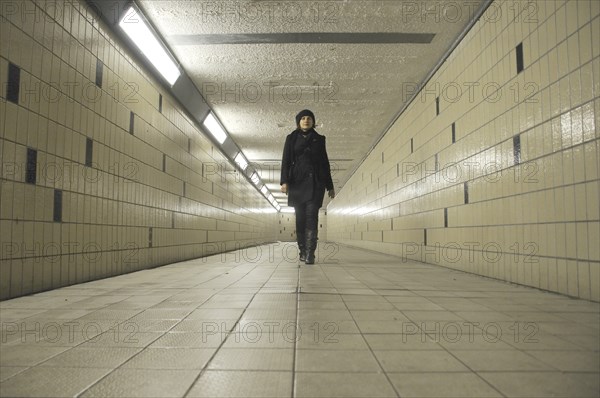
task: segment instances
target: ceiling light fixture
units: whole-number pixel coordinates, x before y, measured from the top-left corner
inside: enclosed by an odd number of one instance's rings
[[[248,162],[246,158],[244,156],[242,152],[239,152],[236,156],[234,160],[238,165],[242,171],[245,171],[248,166]]]
[[[221,125],[212,112],[210,112],[204,120],[203,124],[220,144],[223,144],[227,138],[227,134]]]
[[[118,24],[120,27],[140,50],[171,86],[175,83],[181,74],[177,65],[169,55],[162,44],[146,23],[143,17],[134,7],[130,7]]]

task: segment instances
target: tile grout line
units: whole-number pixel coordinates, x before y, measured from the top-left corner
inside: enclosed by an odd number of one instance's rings
[[[355,319],[352,313],[343,297],[343,294],[338,293],[345,307],[357,328],[363,340],[369,349],[369,351],[377,363],[382,373],[385,377],[394,392],[398,398],[402,397],[396,387],[390,379],[388,374],[383,367],[380,361],[374,353],[372,349]],[[331,280],[327,274],[327,273],[323,272],[328,281],[334,286],[331,282]],[[360,269],[365,269],[364,267],[360,267]],[[343,271],[347,273],[346,269]],[[342,269],[344,268],[342,265]],[[382,296],[378,294],[380,297]]]
[[[444,351],[461,364],[479,379],[495,391],[499,393],[503,397],[507,396],[481,376],[467,364],[454,355],[443,345],[433,339],[431,340]],[[423,332],[427,338],[431,338],[427,332],[427,331],[422,329],[420,325],[419,325],[408,316],[404,312],[404,310],[398,310],[400,313],[421,330],[422,334]],[[382,297],[395,308],[394,303],[390,302],[385,296],[380,296]],[[454,314],[456,312],[444,308],[444,312],[449,312]],[[449,373],[445,371],[436,372],[439,373]],[[429,299],[423,296],[419,296],[425,298],[429,301]],[[454,373],[465,373],[463,372],[458,372],[458,371]]]
[[[132,360],[139,355],[152,344],[167,334],[171,330],[183,321],[186,318],[182,318],[180,321],[171,326],[168,330],[163,332],[160,336],[149,342],[146,346],[142,347],[140,351],[132,356],[121,363],[115,368],[110,370],[109,372],[99,379],[90,384],[90,385],[75,395],[75,397],[79,397],[88,391],[103,380],[105,380],[108,376],[112,374],[118,369],[122,368],[123,365]],[[233,282],[229,285],[216,292],[206,299],[187,314],[186,317],[192,312],[200,307],[210,299],[230,286],[240,280],[243,276],[237,280]],[[200,285],[208,282],[221,276],[223,274],[219,274],[199,284]],[[85,341],[81,343],[64,351],[69,351],[69,350],[78,346],[85,343]],[[168,300],[171,296],[167,298],[154,305],[162,303]],[[131,317],[130,319],[146,311],[146,309]],[[193,288],[187,288],[188,291],[196,287],[199,285],[195,285]],[[196,380],[195,379],[190,388],[195,384]],[[244,276],[250,272],[253,270],[249,270]],[[202,374],[202,369],[198,377]],[[257,265],[252,269],[254,269],[259,265]],[[221,345],[225,342],[223,341]],[[229,272],[230,270],[225,271]]]
[[[301,267],[300,260],[298,260],[299,263],[297,267],[296,278],[296,328],[294,342],[292,364],[292,377],[291,394],[291,398],[295,398],[296,372],[297,349],[298,337],[297,335],[299,326],[299,319],[300,293],[301,289],[300,282],[300,273]]]
[[[67,346],[68,348],[52,356],[40,361],[33,365],[27,365],[20,371],[3,380],[0,384],[5,382],[18,375],[24,372],[39,366],[44,363],[62,354],[67,352],[76,347],[104,333],[100,333],[100,334],[73,346]],[[22,318],[17,321],[24,323],[27,319],[31,318],[35,318],[36,314]],[[93,295],[81,300],[86,300],[90,298],[98,297],[98,295]],[[6,343],[1,343],[7,346],[13,346],[12,342],[8,342]],[[130,297],[124,298],[116,303],[119,303],[126,300],[132,296],[128,296]],[[40,313],[46,312],[52,308],[47,308],[49,309],[45,309]],[[71,322],[75,320],[65,320],[68,322]],[[42,341],[49,340],[47,338]],[[99,294],[103,296],[103,293]],[[116,304],[113,303],[109,305]],[[105,307],[101,307],[101,309]],[[136,316],[136,314],[132,316]],[[14,340],[17,341],[17,339]],[[16,346],[16,344],[13,345]]]
[[[330,285],[337,291],[331,283],[332,280],[340,286],[342,293],[338,292],[334,294],[339,297],[343,296],[347,297],[349,301],[343,300],[346,310],[352,312],[364,310],[362,306],[352,310],[348,307],[354,307],[354,298],[363,296],[367,299],[361,291],[360,286],[364,287],[364,292],[369,295],[369,291],[377,294],[370,297],[376,298],[377,297],[382,298],[393,307],[401,314],[410,313],[413,318],[417,318],[417,322],[423,322],[418,319],[430,312],[435,315],[435,311],[442,311],[460,318],[455,321],[448,320],[448,322],[461,322],[461,320],[473,319],[473,321],[479,321],[477,313],[484,312],[488,312],[485,310],[481,311],[477,310],[473,311],[460,309],[457,305],[462,305],[464,301],[470,303],[477,303],[480,299],[484,300],[477,305],[488,309],[490,311],[494,312],[499,316],[503,314],[508,316],[507,322],[511,322],[520,320],[522,315],[527,313],[552,314],[555,312],[563,313],[563,316],[569,313],[569,308],[579,308],[577,307],[561,307],[557,308],[552,304],[557,301],[551,301],[544,305],[543,298],[553,298],[548,295],[541,296],[539,290],[531,287],[526,290],[532,290],[531,295],[526,295],[521,298],[519,294],[514,295],[511,288],[508,292],[501,291],[497,292],[493,289],[486,295],[481,297],[477,296],[470,297],[470,294],[479,292],[478,289],[482,289],[477,280],[469,280],[461,281],[460,288],[461,286],[463,294],[458,294],[460,291],[447,290],[448,288],[452,289],[457,287],[444,282],[446,278],[453,273],[447,274],[450,270],[436,267],[436,269],[444,272],[435,272],[432,279],[432,274],[427,272],[421,272],[421,279],[419,279],[418,274],[412,273],[410,267],[408,273],[402,274],[403,267],[393,266],[382,268],[385,270],[392,271],[383,275],[375,273],[379,268],[370,267],[369,262],[370,254],[365,250],[365,264],[357,263],[353,254],[354,250],[349,250],[347,254],[350,262],[344,261],[339,265],[331,267],[323,266],[319,266],[320,273],[320,277],[329,280]],[[513,345],[512,349],[506,346],[506,350],[514,350],[519,351],[545,364],[550,368],[540,369],[518,370],[503,370],[497,371],[491,370],[473,371],[470,367],[466,365],[458,358],[456,358],[450,350],[455,350],[451,345],[441,345],[446,343],[435,342],[436,344],[465,366],[466,370],[456,371],[412,371],[389,372],[390,376],[395,377],[397,373],[403,373],[410,377],[410,374],[417,374],[422,373],[426,379],[428,374],[433,375],[447,374],[447,378],[455,379],[454,374],[467,374],[467,372],[476,374],[479,378],[474,378],[473,383],[476,380],[483,379],[484,384],[490,386],[495,391],[505,390],[505,386],[501,384],[496,384],[496,377],[503,377],[506,375],[515,373],[536,374],[543,374],[545,378],[550,380],[556,377],[560,377],[560,374],[573,376],[579,374],[588,376],[597,374],[597,371],[585,370],[576,370],[566,371],[554,370],[552,364],[536,358],[525,349]],[[381,284],[382,278],[387,280],[398,288],[402,287],[405,282],[409,286],[416,286],[416,288],[390,289],[393,290],[405,290],[416,296],[413,297],[435,304],[441,310],[420,310],[419,308],[403,308],[406,304],[411,307],[410,300],[406,302],[401,298],[405,295],[396,296],[401,299],[396,303],[395,297],[391,291],[389,295],[386,295],[388,284]],[[301,283],[300,278],[302,274],[302,269],[297,269],[296,294],[296,320],[298,321],[303,315],[299,313],[300,305]],[[299,351],[295,343],[293,354],[292,397],[297,395],[293,388],[298,379],[296,379],[296,355]],[[532,308],[536,311],[522,311],[514,310],[515,305],[529,306],[537,304],[543,308]],[[592,320],[588,322],[582,322],[575,320],[570,320],[559,315],[557,315],[566,322],[572,322],[579,326],[585,326],[592,321],[595,326],[598,320]],[[181,295],[187,295],[196,288],[206,282],[203,282],[192,287],[185,288],[181,290]],[[494,354],[489,351],[485,343],[482,349],[475,348],[479,355]],[[238,278],[238,283],[245,284],[244,278],[252,279],[252,275],[249,274],[254,271],[251,270],[243,276]],[[278,277],[276,271],[272,271],[265,284],[267,284],[275,278],[277,283]],[[291,279],[293,274],[293,263],[288,272],[286,271],[286,279]],[[223,293],[226,289],[230,288],[234,291],[239,288],[234,287],[232,289],[230,283],[228,287],[222,288],[218,293],[214,293],[211,297],[219,293]],[[588,309],[589,305],[595,304],[580,299],[576,302],[583,302],[586,306],[582,309]],[[291,288],[294,284],[288,284],[287,293],[294,293]],[[374,355],[374,351],[367,340],[366,343],[372,355]],[[548,332],[548,334],[559,338],[563,337],[563,335]],[[446,299],[450,300],[455,299],[460,299],[455,303],[451,302],[444,304]],[[263,290],[268,293],[275,286],[271,285]],[[369,333],[363,334],[359,327],[359,331],[364,341]],[[597,335],[598,329],[589,331],[591,336]],[[549,351],[572,351],[569,349],[550,349]],[[262,290],[260,288],[252,297],[251,303],[254,298],[259,299],[256,295]],[[267,275],[263,275],[258,278],[253,278],[254,281],[264,279]],[[583,314],[589,314],[593,315],[593,311],[579,311]],[[431,329],[426,333],[429,338],[433,337]],[[598,348],[594,349],[590,349],[587,351],[593,351],[597,356]],[[462,349],[453,352],[462,356]],[[309,278],[311,278],[310,270],[305,270]],[[558,302],[561,303],[568,300],[564,296],[562,300]],[[504,394],[500,392],[501,396],[509,395],[508,391]],[[313,279],[308,279],[310,288]],[[360,283],[359,287],[353,287],[357,282]],[[357,323],[354,316],[351,317],[356,325]],[[163,303],[170,298],[165,298],[160,303]],[[370,306],[373,310],[377,310],[376,306]],[[486,322],[486,319],[481,319],[482,324]],[[348,295],[344,294],[343,291],[349,291]],[[560,321],[549,320],[547,322],[558,322]],[[185,278],[177,278],[181,282]],[[497,284],[503,281],[493,281]],[[252,289],[241,287],[248,291]],[[250,305],[249,303],[245,309],[249,309]],[[249,292],[244,294],[248,298]],[[581,348],[578,352],[585,352]],[[437,295],[430,292],[439,292]],[[496,389],[491,383],[498,386]],[[572,344],[579,346],[578,342]],[[397,306],[405,309],[404,310],[397,308]],[[363,250],[357,249],[357,253]],[[377,286],[383,286],[383,288],[377,288]],[[420,305],[420,301],[414,305]],[[557,355],[561,356],[563,355],[557,352]],[[125,360],[120,366],[129,360]],[[518,293],[529,293],[527,292],[515,292]],[[169,296],[172,300],[174,295]],[[151,310],[151,307],[144,310]],[[386,371],[382,372],[387,376]],[[30,317],[35,319],[35,315]],[[143,352],[145,347],[141,347]],[[487,291],[483,288],[482,292]],[[129,296],[132,297],[141,297],[139,296]],[[510,333],[507,337],[511,338]],[[275,270],[281,268],[275,267]],[[253,270],[257,269],[256,265]],[[387,278],[383,277],[388,274]],[[99,309],[99,311],[103,310],[104,308]],[[139,353],[134,354],[134,356],[138,355]],[[408,298],[412,296],[404,296]],[[510,346],[510,342],[506,341]],[[167,294],[172,294],[168,291]],[[523,319],[527,318],[524,315]],[[488,383],[487,379],[491,380]],[[329,295],[333,296],[330,292]],[[152,305],[155,306],[159,303]],[[541,320],[540,323],[545,321]],[[591,345],[591,342],[587,344]]]
[[[274,269],[271,273],[270,277],[261,285],[253,295],[251,299],[246,306],[236,322],[226,336],[221,342],[212,355],[200,371],[197,377],[193,381],[183,395],[183,397],[187,397],[193,388],[198,382],[202,376],[206,373],[210,364],[216,356],[219,351],[221,350],[231,334],[231,330],[234,330],[248,309],[248,308],[262,288],[264,287],[277,269],[281,263],[281,261]],[[248,274],[252,271],[258,268],[260,264],[256,264],[253,268],[244,275],[245,278]],[[227,286],[228,287],[232,285],[243,278],[239,278],[239,279]]]
[[[474,374],[486,384],[496,391],[502,396],[505,397],[505,395],[486,380],[482,377],[477,372],[472,369],[465,363],[457,357],[451,353],[448,349],[438,342],[433,340],[437,345],[463,365],[473,374]],[[382,298],[398,311],[405,317],[410,321],[416,325],[429,339],[430,337],[426,331],[425,331],[414,321],[401,310],[397,309],[393,302],[390,302],[385,295],[378,294],[378,296]],[[426,372],[418,371],[415,373],[444,373],[442,374],[449,373],[445,371],[433,372]],[[371,347],[365,339],[367,345],[373,354],[379,364],[379,361],[376,356],[373,352]],[[449,310],[444,307],[444,311],[447,312],[455,313],[455,311]],[[431,302],[428,298],[424,296],[418,295],[418,297],[421,297]],[[387,373],[380,364],[382,369],[388,378]],[[465,373],[460,371],[450,373]],[[363,266],[362,268],[366,271],[368,271]],[[400,396],[399,392],[398,394],[399,398]],[[410,289],[407,290],[411,291]]]

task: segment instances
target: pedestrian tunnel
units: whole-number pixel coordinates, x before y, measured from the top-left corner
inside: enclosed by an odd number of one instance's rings
[[[293,118],[302,108],[314,111],[316,131],[325,136],[336,199],[325,196],[318,222],[318,240],[361,248],[594,301],[600,300],[598,120],[598,7],[595,2],[528,1],[420,2],[359,1],[297,2],[216,2],[92,1],[38,1],[2,2],[1,94],[2,142],[0,298],[6,299],[181,261],[273,242],[297,241],[294,211],[280,187],[284,138],[297,127]]]

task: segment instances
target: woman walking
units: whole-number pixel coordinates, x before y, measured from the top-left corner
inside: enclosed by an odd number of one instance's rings
[[[282,160],[281,176],[280,181],[282,192],[288,194],[288,205],[293,206],[295,210],[297,239],[300,255],[300,261],[305,261],[306,264],[314,264],[318,233],[318,213],[323,204],[324,194],[327,188],[329,197],[333,199],[335,195],[326,147],[326,138],[314,130],[315,116],[310,110],[304,109],[296,115],[296,129],[286,137]]]

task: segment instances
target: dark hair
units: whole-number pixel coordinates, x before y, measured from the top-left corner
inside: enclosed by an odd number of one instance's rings
[[[300,123],[301,118],[305,116],[309,116],[312,118],[313,122],[313,126],[314,128],[315,121],[315,117],[313,112],[307,109],[304,109],[297,114],[295,118],[296,122],[296,126],[298,127]]]

